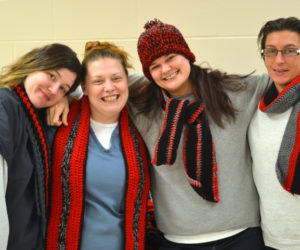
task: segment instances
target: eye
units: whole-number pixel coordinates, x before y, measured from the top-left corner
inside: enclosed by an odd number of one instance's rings
[[[283,52],[285,55],[290,56],[297,55],[297,49],[293,48],[287,48],[283,50]]]
[[[122,78],[119,76],[115,76],[117,77],[113,77],[112,80],[115,82],[117,82],[121,80]]]
[[[60,86],[60,88],[59,88],[61,92],[65,94],[67,91],[67,90],[64,86]]]
[[[175,56],[176,55],[172,55],[168,56],[166,61],[171,61]]]
[[[99,85],[103,83],[103,80],[99,79],[96,79],[91,82],[94,84]]]
[[[154,66],[150,66],[150,71],[155,71],[153,70],[158,69],[159,65],[152,65]]]
[[[50,79],[53,80],[57,79],[56,78],[54,74],[50,72],[48,74]]]
[[[295,52],[297,50],[293,48],[287,48],[284,50],[288,53]]]
[[[264,49],[264,55],[268,57],[272,57],[277,55],[278,50],[273,48],[268,48]]]

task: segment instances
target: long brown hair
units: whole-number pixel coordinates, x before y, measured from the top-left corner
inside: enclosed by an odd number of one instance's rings
[[[4,73],[0,75],[0,87],[13,88],[17,84],[23,82],[28,75],[36,71],[43,71],[45,72],[62,68],[66,68],[73,72],[77,75],[76,79],[74,83],[70,89],[67,94],[71,92],[76,89],[80,82],[81,72],[81,65],[78,59],[76,53],[72,49],[67,46],[62,44],[54,43],[38,48],[36,48],[27,53],[20,58],[14,63],[5,67],[4,68]]]
[[[191,67],[191,72],[189,78],[198,96],[204,102],[206,113],[219,127],[224,128],[223,119],[230,121],[234,121],[235,119],[237,110],[233,106],[231,101],[226,91],[239,91],[245,87],[237,80],[248,76],[242,76],[231,74],[231,75],[217,70],[213,70],[210,68],[203,68],[193,63],[190,63]],[[137,83],[130,86],[130,101],[137,109],[139,114],[144,113],[142,114],[148,115],[156,119],[160,109],[164,106],[164,99],[160,87],[154,82],[150,82],[149,84],[141,85]]]

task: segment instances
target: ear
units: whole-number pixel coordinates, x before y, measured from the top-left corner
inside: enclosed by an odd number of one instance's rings
[[[82,83],[81,86],[83,93],[83,94],[87,96],[86,84],[84,83]]]

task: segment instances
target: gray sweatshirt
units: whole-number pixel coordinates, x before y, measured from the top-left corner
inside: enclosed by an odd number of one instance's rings
[[[153,166],[151,169],[151,191],[154,203],[157,226],[165,235],[184,236],[190,236],[258,226],[259,224],[259,216],[258,195],[253,180],[251,166],[251,159],[247,137],[247,131],[249,123],[262,95],[270,81],[267,75],[254,75],[241,80],[246,82],[246,89],[238,92],[230,92],[228,93],[234,107],[239,111],[236,117],[236,121],[231,123],[224,121],[224,128],[222,129],[215,124],[211,119],[209,123],[215,146],[216,156],[218,167],[218,176],[220,203],[213,203],[205,200],[198,195],[189,184],[185,175],[182,158],[182,137],[177,154],[177,158],[174,164],[170,166]],[[133,120],[144,139],[152,159],[154,154],[155,145],[161,130],[162,130],[164,111],[161,109],[161,118],[157,121],[143,115],[132,115]],[[130,82],[141,80],[138,76],[131,76]],[[147,125],[152,122],[151,128],[147,131]]]

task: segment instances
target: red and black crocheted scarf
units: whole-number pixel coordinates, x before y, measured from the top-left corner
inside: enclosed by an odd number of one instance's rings
[[[49,184],[50,172],[49,168],[50,162],[48,149],[49,149],[48,143],[44,126],[40,118],[39,112],[33,105],[30,101],[27,95],[22,83],[15,86],[14,90],[19,98],[28,120],[31,125],[28,128],[29,137],[31,142],[33,153],[33,159],[35,166],[35,178],[37,186],[35,188],[36,194],[36,198],[38,213],[41,214],[43,220],[46,221],[46,217],[48,204],[49,188],[48,189]]]
[[[80,248],[81,226],[84,212],[85,168],[88,147],[88,143],[90,124],[90,115],[88,99],[84,96],[82,99],[72,104],[68,118],[68,126],[61,126],[56,134],[53,151],[53,169],[52,192],[50,210],[50,216],[47,229],[47,249],[66,249],[75,250]],[[147,201],[150,184],[149,173],[148,174],[150,160],[144,143],[139,133],[129,119],[127,107],[122,110],[119,121],[121,141],[127,172],[127,188],[125,206],[125,249],[144,249],[146,219]]]
[[[163,90],[163,94],[166,101],[163,128],[157,142],[154,153],[154,157],[152,161],[153,165],[171,165],[175,162],[177,155],[177,151],[184,126],[185,124],[186,126],[184,133],[184,144],[182,152],[183,156],[183,164],[187,179],[189,183],[198,194],[205,199],[212,202],[219,202],[218,182],[217,173],[217,165],[213,140],[206,118],[204,111],[204,105],[199,99],[195,101],[189,101],[185,99],[180,100],[173,98],[169,98]]]

